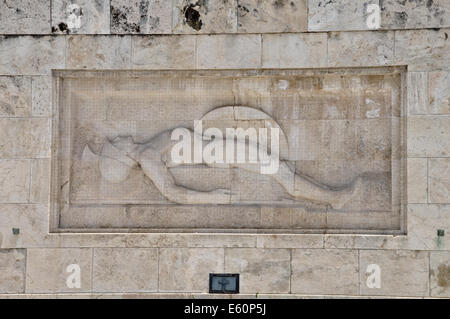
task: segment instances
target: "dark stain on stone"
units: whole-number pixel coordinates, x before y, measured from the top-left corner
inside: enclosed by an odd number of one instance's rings
[[[448,40],[448,35],[445,31],[444,34],[445,40]]]
[[[66,32],[68,34],[70,30],[68,28],[67,24],[63,22],[62,22],[58,24],[58,27],[61,32]]]
[[[450,266],[444,265],[446,264],[441,264],[438,268],[437,280],[438,286],[443,287],[449,287],[450,285]]]
[[[186,23],[192,28],[198,32],[201,28],[203,24],[202,20],[200,18],[200,13],[194,8],[198,5],[190,4],[183,8],[183,12],[186,20]]]
[[[277,0],[273,2],[273,6],[277,9],[279,9],[285,6],[285,0]]]
[[[395,12],[395,16],[397,23],[401,25],[405,25],[408,19],[408,14],[405,12]]]
[[[117,30],[120,30],[125,32],[140,33],[140,27],[138,24],[134,23],[129,23],[127,17],[126,13],[112,6],[111,7],[112,23],[112,27]]]
[[[433,0],[427,0],[427,1],[426,5],[428,9],[432,9],[431,8],[433,4]]]

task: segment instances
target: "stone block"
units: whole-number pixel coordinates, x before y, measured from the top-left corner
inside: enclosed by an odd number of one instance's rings
[[[132,44],[131,63],[133,68],[140,69],[191,69],[195,68],[195,53],[196,39],[194,36],[174,35],[169,36],[145,36],[147,37],[135,36],[132,37]]]
[[[450,253],[444,251],[440,252],[430,252],[430,295],[433,297],[450,297]]]
[[[237,0],[211,0],[207,1],[185,0],[173,0],[173,33],[231,33],[236,32],[237,20],[236,12],[237,6]]]
[[[429,161],[428,175],[429,193],[429,202],[432,203],[450,204],[450,158],[430,158]]]
[[[27,260],[26,293],[41,293],[82,292],[90,292],[92,281],[92,249],[88,248],[72,248],[68,249],[48,248],[33,248],[27,250]],[[74,281],[69,280],[78,273],[79,269],[80,287],[72,286]]]
[[[394,61],[394,32],[390,31],[362,31],[360,32],[331,32],[328,36],[328,65],[333,67],[342,66],[369,66],[392,65]]]
[[[31,77],[15,76],[14,77],[8,76],[0,76],[0,117],[25,117],[30,115],[31,111]]]
[[[95,248],[93,258],[93,292],[153,292],[157,291],[158,283],[158,250],[153,248]]]
[[[324,67],[327,65],[327,37],[326,33],[320,33],[314,34],[303,33],[299,34],[264,34],[262,37],[262,66],[266,68],[291,68]]]
[[[129,68],[131,56],[131,36],[83,36],[69,36],[67,39],[67,59],[66,57],[67,68],[74,68],[78,69],[82,68],[97,69],[107,68],[110,69],[123,69]]]
[[[172,29],[172,0],[167,1],[163,0],[147,0],[143,1],[133,0],[111,0],[111,33],[118,34],[164,34],[171,33]]]
[[[240,293],[288,293],[290,289],[290,259],[291,257],[289,249],[234,249],[230,248],[225,250],[225,273],[240,273]]]
[[[26,253],[26,249],[0,249],[0,293],[12,294],[15,293],[23,293],[25,286],[25,273]]]
[[[411,296],[422,297],[428,295],[429,260],[427,251],[410,251],[364,250],[360,250],[360,287],[362,295],[404,296]],[[380,288],[371,288],[371,276],[376,276],[368,265],[378,265],[380,272]],[[369,285],[366,284],[369,280]]]
[[[433,114],[450,114],[450,72],[429,72],[428,80],[429,112]]]
[[[52,114],[52,80],[50,76],[37,76],[32,78],[31,82],[32,86],[31,107],[31,113],[33,117],[50,117]]]
[[[218,248],[161,248],[159,258],[159,292],[207,292],[209,288],[209,273],[220,273],[224,272],[224,249]]]
[[[427,158],[409,158],[407,165],[407,174],[408,172],[407,181],[408,203],[427,203],[428,179]]]
[[[99,0],[95,1],[85,0],[52,0],[52,4],[51,8],[52,12],[52,33],[65,34],[110,34],[110,0]]]
[[[28,36],[8,37],[0,37],[0,73],[10,75],[41,75],[50,74],[52,69],[60,69],[65,67],[65,37],[53,37],[49,36],[39,37]]]
[[[24,203],[28,202],[30,183],[30,160],[0,160],[0,203]]]
[[[0,3],[1,20],[0,29],[0,34],[46,34],[50,33],[50,9],[51,5],[49,0],[16,0],[12,1],[8,0]]]
[[[327,249],[323,250],[309,249],[302,250],[298,249],[293,251],[292,260],[292,273],[291,292],[298,294],[314,294],[318,295],[327,294],[343,294],[354,295],[358,294],[358,252],[354,250],[337,250]]]
[[[408,120],[407,130],[408,150],[408,157],[448,157],[450,154],[450,116],[411,116]]]
[[[237,8],[237,31],[243,33],[260,33],[283,32],[302,32],[307,30],[307,0],[296,0],[290,1],[286,0],[276,1],[239,0]]]

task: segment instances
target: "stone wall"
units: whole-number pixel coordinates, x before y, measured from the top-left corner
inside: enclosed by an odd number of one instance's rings
[[[0,151],[0,291],[1,297],[36,296],[140,296],[153,297],[176,296],[208,296],[208,274],[212,272],[237,272],[241,274],[241,296],[308,296],[312,295],[450,297],[450,39],[450,0],[360,0],[269,0],[165,0],[130,1],[120,0],[8,0],[0,2]],[[51,148],[52,88],[51,69],[220,69],[363,67],[407,65],[407,234],[402,236],[343,234],[255,234],[105,233],[101,234],[49,233],[49,191]],[[71,264],[79,264],[81,271],[81,288],[68,288],[66,268]],[[367,287],[367,266],[376,263],[381,271],[381,288]],[[375,29],[369,28],[367,8],[371,3],[381,6],[381,25]],[[444,236],[437,236],[438,230],[444,230]]]

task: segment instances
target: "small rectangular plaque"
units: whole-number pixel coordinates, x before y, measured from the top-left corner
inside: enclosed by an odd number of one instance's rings
[[[215,274],[211,273],[209,277],[209,293],[239,293],[239,274]]]

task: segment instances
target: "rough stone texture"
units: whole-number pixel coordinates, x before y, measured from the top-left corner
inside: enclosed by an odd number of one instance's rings
[[[93,264],[93,285],[92,290],[95,292],[114,292],[118,291],[131,292],[153,292],[157,290],[158,284],[158,253],[157,249],[121,248],[100,248],[94,249]]]
[[[64,68],[65,48],[64,50],[65,40],[63,37],[52,37],[48,36],[42,37],[23,36],[17,37],[8,37],[0,36],[0,74],[13,74],[26,75],[47,74],[51,74],[51,69]]]
[[[450,114],[450,72],[429,72],[428,82],[429,104],[429,109],[430,113],[435,114]]]
[[[23,293],[25,285],[25,273],[26,249],[5,249],[0,251],[0,293],[5,293],[9,294],[18,293]]]
[[[272,0],[268,1],[250,0],[239,0],[237,8],[237,31],[244,33],[288,32],[302,32],[307,30],[307,9],[306,0],[295,0],[291,1],[285,0]]]
[[[408,119],[408,130],[407,134],[408,142],[408,156],[413,157],[446,157],[450,156],[450,116],[415,116]]]
[[[0,34],[46,34],[50,32],[50,1],[46,0],[6,0],[0,2]]]
[[[2,223],[0,223],[0,248],[16,248],[41,247],[46,244],[44,240],[48,231],[48,205],[36,205],[14,204],[0,204],[0,208],[2,219]],[[19,228],[21,232],[17,235],[13,234],[12,229],[14,228]]]
[[[34,117],[47,117],[51,116],[52,112],[52,80],[50,76],[34,76],[31,81],[32,85],[31,110],[31,115]]]
[[[188,0],[173,0],[173,33],[231,33],[236,32],[237,16],[236,17],[237,0],[210,0],[206,1]]]
[[[98,0],[94,1],[90,0],[52,0],[52,33],[69,34],[69,33],[90,34],[110,34],[110,0]]]
[[[352,32],[348,33],[340,32],[331,32],[328,36],[328,66],[367,66],[390,65],[394,63],[394,33],[390,31],[384,32]]]
[[[408,158],[408,165],[407,169],[408,175],[407,179],[408,183],[407,187],[408,195],[408,203],[427,203],[428,181],[427,176],[428,172],[427,167],[427,158]]]
[[[158,34],[171,33],[172,29],[172,0],[135,0],[131,1],[127,0],[111,0],[111,33],[122,34]]]
[[[209,273],[224,273],[224,249],[218,248],[214,249],[202,248],[161,248],[159,258],[159,292],[207,292],[209,288],[208,284],[209,278]]]
[[[36,159],[32,161],[31,168],[31,178],[30,203],[34,203],[47,204],[49,201],[50,177],[50,159]]]
[[[450,252],[430,252],[430,295],[433,297],[450,297]]]
[[[140,69],[191,69],[195,68],[195,53],[196,39],[192,36],[177,35],[175,36],[148,36],[144,37],[136,36],[132,36],[132,42],[131,63],[133,68]]]
[[[429,199],[430,203],[450,203],[450,158],[437,158],[433,159],[429,159]]]
[[[450,27],[450,3],[445,0],[436,0],[432,1],[416,0],[403,1],[393,0],[385,0],[380,1],[381,7],[381,27],[387,29],[412,29],[429,28]]]
[[[0,135],[2,138],[0,141],[0,158],[38,158],[49,157],[50,153],[50,121],[46,119],[31,118],[27,119],[0,118]]]
[[[262,66],[266,68],[291,68],[321,67],[325,67],[327,64],[327,36],[325,33],[313,34],[305,34],[264,34],[262,38]]]
[[[428,253],[423,251],[393,251],[371,250],[360,250],[360,289],[362,295],[406,296],[428,296],[428,286],[429,266]],[[379,266],[381,273],[381,288],[369,288],[367,285],[367,279],[370,274],[367,270],[369,264],[375,264]]]
[[[407,90],[408,114],[413,115],[424,114],[428,114],[428,94],[427,90],[428,84],[428,73],[424,72],[408,72],[407,81]]]
[[[67,39],[67,61],[66,59],[67,68],[81,68],[100,69],[104,68],[111,69],[119,69],[128,68],[130,65],[131,51],[131,36],[99,36],[95,37],[91,36],[69,36]]]
[[[347,294],[354,295],[358,293],[358,255],[357,251],[345,250],[309,250],[311,249],[301,250],[297,249],[293,251],[292,260],[292,273],[291,292],[302,294]]]
[[[26,293],[52,292],[90,292],[92,280],[92,249],[75,248],[69,249],[27,249],[27,256]],[[77,264],[80,268],[80,288],[69,288],[66,282],[67,279],[73,272],[67,272],[67,267],[73,264]]]
[[[31,81],[30,77],[16,76],[0,76],[0,117],[25,117],[30,115],[31,107]]]
[[[379,4],[379,0],[366,0],[362,1],[342,0],[333,1],[317,0],[308,0],[308,31],[334,31],[357,30],[370,30],[367,21],[369,14],[366,7],[370,4]]]
[[[269,292],[276,293],[287,293],[290,289],[290,276],[291,272],[290,265],[290,251],[286,249],[225,249],[225,273],[240,273],[240,292],[245,293],[265,293]]]
[[[448,68],[448,62],[450,58],[450,50],[449,29],[442,29],[438,30],[418,30],[396,31],[395,38],[395,64],[401,64],[408,65],[408,71],[427,71],[440,70]]]
[[[24,203],[28,202],[30,182],[30,160],[0,160],[0,203]]]
[[[220,69],[247,68],[258,68],[261,64],[261,35],[240,35],[236,36],[228,35],[218,35],[214,36],[202,35],[197,37],[197,54],[196,58],[197,64],[197,68],[204,69],[212,69],[216,68]]]

